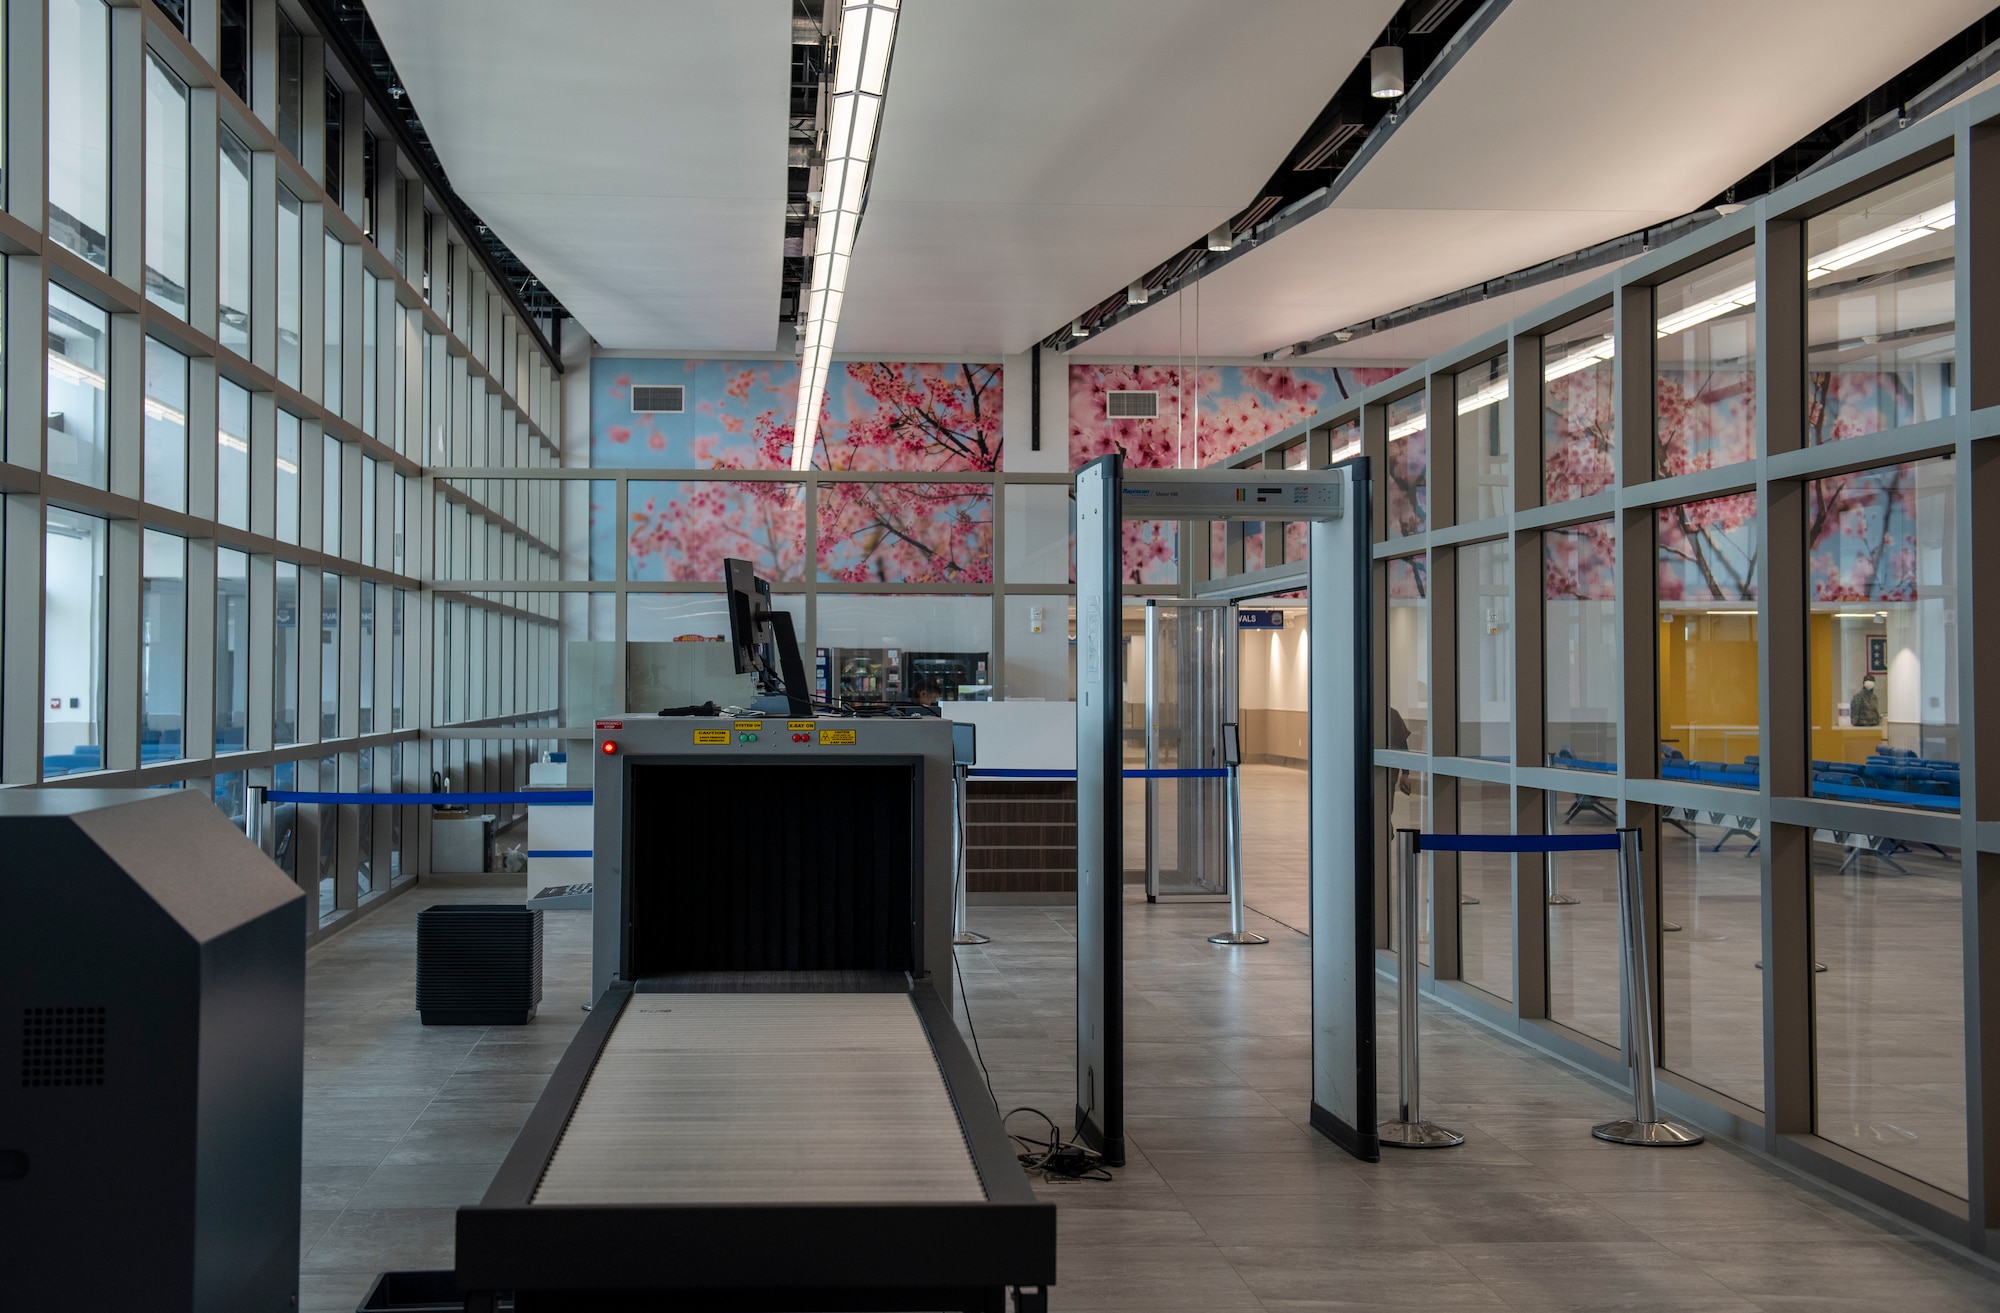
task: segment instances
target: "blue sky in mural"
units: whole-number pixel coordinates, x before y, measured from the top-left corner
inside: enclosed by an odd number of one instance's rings
[[[735,361],[602,357],[591,361],[592,466],[679,469],[718,467],[780,469],[788,464],[789,436],[779,443],[773,427],[789,427],[795,417],[799,368],[795,361]],[[679,385],[685,388],[685,409],[679,414],[645,414],[632,411],[632,386]]]

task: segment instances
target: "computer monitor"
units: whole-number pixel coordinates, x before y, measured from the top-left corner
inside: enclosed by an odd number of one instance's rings
[[[731,632],[732,654],[736,673],[754,675],[761,695],[783,694],[786,713],[802,717],[813,714],[810,693],[789,613],[773,608],[769,583],[757,577],[750,562],[734,558],[725,558],[724,571]]]

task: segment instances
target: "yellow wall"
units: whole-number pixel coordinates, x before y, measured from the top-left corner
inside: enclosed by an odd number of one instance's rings
[[[1839,726],[1836,707],[1848,694],[1834,687],[1832,669],[1834,648],[1838,640],[1832,614],[1821,612],[1809,616],[1809,664],[1810,670],[1809,711],[1812,759],[1860,764],[1887,740],[1885,727],[1852,728]]]
[[[1693,613],[1672,613],[1660,626],[1660,676],[1659,705],[1661,742],[1679,749],[1687,759],[1737,763],[1758,752],[1756,735],[1740,728],[1725,735],[1717,728],[1690,729],[1689,725],[1751,727],[1759,724],[1757,669],[1758,647],[1754,615],[1718,616]]]

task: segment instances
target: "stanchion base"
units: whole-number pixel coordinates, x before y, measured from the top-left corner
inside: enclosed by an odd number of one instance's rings
[[[1464,1144],[1464,1135],[1426,1121],[1409,1122],[1385,1121],[1378,1124],[1378,1135],[1381,1146],[1415,1149],[1432,1149],[1458,1146]]]
[[[984,944],[991,942],[990,937],[970,931],[961,931],[953,935],[952,943],[959,946]]]
[[[1701,1144],[1705,1138],[1702,1133],[1682,1125],[1668,1121],[1642,1122],[1631,1119],[1618,1119],[1594,1126],[1591,1133],[1596,1138],[1614,1143],[1654,1147],[1683,1147]]]
[[[1232,931],[1208,937],[1208,942],[1221,945],[1252,945],[1269,943],[1268,938],[1249,931],[1239,932]]]

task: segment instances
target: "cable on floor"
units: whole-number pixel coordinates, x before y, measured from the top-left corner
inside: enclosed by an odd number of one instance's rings
[[[1002,1115],[1003,1131],[1012,1117],[1021,1113],[1033,1114],[1047,1124],[1049,1138],[1045,1141],[1008,1133],[1009,1138],[1020,1150],[1017,1157],[1028,1174],[1040,1173],[1045,1181],[1068,1180],[1112,1181],[1112,1174],[1102,1163],[1102,1155],[1074,1138],[1065,1140],[1057,1123],[1041,1110],[1026,1106],[1013,1109]],[[954,946],[953,958],[959,1001],[988,1092],[997,1112],[998,1104],[972,1019],[961,965]]]

